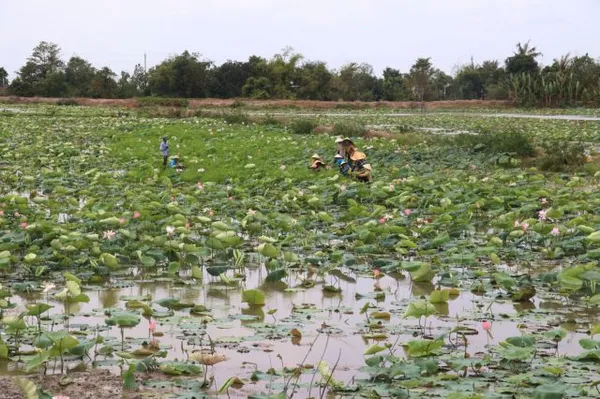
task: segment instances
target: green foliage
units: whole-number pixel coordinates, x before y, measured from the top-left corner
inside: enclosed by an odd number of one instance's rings
[[[535,155],[535,150],[531,138],[525,133],[519,130],[507,128],[502,130],[492,130],[484,129],[480,132],[476,134],[463,133],[443,140],[448,144],[455,146],[467,148],[476,152],[483,152],[491,154],[508,154],[521,157]]]
[[[237,111],[235,112],[224,112],[222,115],[223,120],[227,123],[230,124],[246,124],[246,125],[250,123],[249,115],[243,112]]]
[[[365,135],[367,131],[366,127],[364,125],[357,123],[336,123],[333,128],[332,133],[334,135],[344,137],[361,137]]]
[[[302,135],[311,134],[317,126],[317,124],[314,120],[306,119],[297,119],[292,121],[289,126],[292,133],[297,134],[304,134]]]
[[[559,140],[547,140],[540,143],[543,152],[537,161],[540,169],[550,171],[560,171],[571,170],[582,166],[586,163],[585,147],[583,143],[579,143]]]

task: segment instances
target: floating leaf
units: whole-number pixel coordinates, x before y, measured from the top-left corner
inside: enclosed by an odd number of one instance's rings
[[[246,303],[250,305],[254,305],[261,306],[265,304],[265,296],[263,292],[257,289],[253,289],[249,290],[244,290],[242,293],[242,302]]]

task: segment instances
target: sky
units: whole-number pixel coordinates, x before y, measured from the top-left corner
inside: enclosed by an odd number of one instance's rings
[[[325,61],[330,68],[338,68],[349,62],[368,62],[378,75],[387,66],[407,72],[417,57],[431,57],[435,66],[450,74],[459,65],[493,59],[502,61],[512,54],[517,42],[531,42],[543,54],[542,63],[547,65],[562,54],[600,56],[600,24],[596,23],[600,12],[600,0],[572,0],[568,2],[556,0],[101,0],[0,0],[0,63],[12,77],[42,39],[61,46],[64,61],[74,55],[82,56],[97,67],[108,66],[118,73],[122,70],[131,72],[137,63],[143,64],[146,52],[148,69],[168,57],[187,51],[200,53],[202,57],[221,63],[229,59],[244,61],[252,54],[270,58],[287,46],[304,55],[305,59]]]

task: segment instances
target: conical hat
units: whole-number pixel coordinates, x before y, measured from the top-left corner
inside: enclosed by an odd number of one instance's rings
[[[343,156],[339,154],[337,154],[333,157],[336,159],[343,159]]]
[[[315,153],[311,158],[314,159],[320,159],[320,156],[319,155]]]
[[[337,139],[336,137],[335,143],[340,143],[344,141],[344,138],[340,137],[338,137]]]
[[[366,159],[366,155],[362,152],[358,151],[355,151],[351,156],[351,160],[356,161],[357,161],[361,160]]]
[[[364,167],[363,168],[369,171],[372,171],[372,168],[370,164],[366,164],[362,166]]]

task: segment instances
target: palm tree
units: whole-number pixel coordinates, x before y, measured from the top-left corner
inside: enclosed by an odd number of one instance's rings
[[[514,54],[514,55],[519,56],[525,56],[534,58],[534,59],[540,56],[542,56],[542,53],[537,51],[536,47],[530,45],[530,40],[527,41],[527,42],[523,44],[519,42],[518,44],[517,42],[517,50]]]

